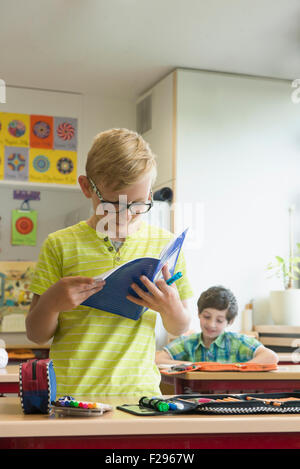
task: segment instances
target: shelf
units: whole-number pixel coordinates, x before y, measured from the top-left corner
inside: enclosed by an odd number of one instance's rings
[[[62,190],[79,192],[81,190],[79,184],[73,185],[54,184],[46,183],[39,183],[24,181],[14,181],[0,180],[0,189],[3,188],[19,189],[23,188],[27,190],[55,190]]]
[[[261,334],[265,333],[274,334],[281,334],[281,335],[285,334],[289,334],[300,333],[300,326],[296,326],[278,325],[254,325],[254,330]]]

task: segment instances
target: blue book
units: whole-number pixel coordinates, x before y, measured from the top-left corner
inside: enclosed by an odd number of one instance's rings
[[[132,319],[137,320],[148,308],[140,306],[128,300],[126,297],[129,294],[138,298],[138,296],[130,286],[133,283],[137,283],[144,291],[148,291],[140,279],[141,274],[147,276],[153,283],[163,276],[161,271],[164,265],[168,263],[170,274],[174,274],[177,261],[187,230],[187,228],[184,232],[167,244],[160,254],[160,258],[145,257],[132,260],[94,278],[97,279],[101,278],[105,280],[106,284],[102,290],[92,295],[81,304],[94,308],[112,313]]]

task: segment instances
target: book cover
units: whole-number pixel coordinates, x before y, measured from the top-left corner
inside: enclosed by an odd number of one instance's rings
[[[144,291],[148,291],[139,279],[141,275],[147,276],[152,282],[156,282],[162,275],[161,271],[164,265],[168,263],[170,274],[174,274],[177,261],[181,248],[187,232],[187,229],[174,239],[169,242],[162,251],[159,258],[145,257],[132,260],[107,272],[106,272],[95,278],[103,278],[106,282],[104,288],[87,299],[81,304],[94,308],[136,320],[148,309],[138,305],[126,299],[127,294],[138,297],[134,291],[129,286],[134,282],[140,286]]]

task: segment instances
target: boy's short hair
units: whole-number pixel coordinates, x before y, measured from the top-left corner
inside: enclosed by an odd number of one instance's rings
[[[122,128],[120,129],[112,129],[99,133],[95,138],[92,146],[88,154],[86,165],[86,175],[97,183],[102,182],[105,186],[109,185],[115,190],[123,188],[136,182],[147,174],[152,173],[152,184],[156,177],[156,161],[148,143],[136,132]]]
[[[236,299],[233,293],[228,289],[222,286],[213,286],[208,289],[201,294],[197,302],[198,310],[199,315],[205,308],[213,308],[221,311],[227,309],[226,315],[226,319],[229,321],[233,320],[236,316],[238,312],[238,304]]]

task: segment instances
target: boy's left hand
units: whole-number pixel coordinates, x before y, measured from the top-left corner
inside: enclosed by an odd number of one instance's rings
[[[151,282],[146,276],[141,276],[140,279],[149,292],[146,292],[135,283],[130,286],[137,294],[139,298],[129,295],[126,298],[134,303],[154,310],[162,314],[172,315],[181,310],[182,310],[183,306],[175,283],[168,286],[166,282],[171,276],[167,265],[164,265],[162,271],[164,279],[160,279],[155,283]]]

